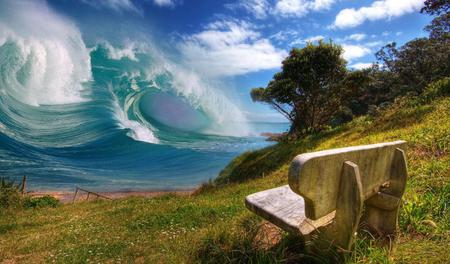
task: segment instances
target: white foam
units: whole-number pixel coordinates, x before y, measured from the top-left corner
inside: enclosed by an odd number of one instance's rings
[[[0,57],[0,67],[8,73],[0,79],[1,89],[8,89],[6,93],[25,103],[32,105],[49,105],[76,103],[88,100],[85,94],[86,90],[83,83],[91,79],[90,57],[89,52],[82,39],[81,34],[77,27],[63,17],[59,16],[41,1],[6,1],[1,5],[0,18]]]
[[[124,45],[121,48],[112,46],[109,42],[103,41],[103,45],[108,51],[108,56],[110,59],[119,60],[125,58],[127,58],[134,61],[138,61],[137,57],[136,56],[136,52],[138,49],[137,43],[133,42],[128,42]]]
[[[215,80],[208,80],[203,78],[201,74],[192,70],[185,66],[176,64],[162,55],[161,51],[150,45],[151,41],[147,40],[146,42],[134,42],[128,41],[118,48],[105,41],[99,43],[108,49],[108,58],[118,60],[126,57],[131,60],[138,61],[136,57],[138,53],[146,54],[151,57],[152,65],[141,65],[142,69],[137,69],[131,70],[123,75],[130,79],[132,84],[131,88],[136,91],[140,90],[135,83],[135,78],[142,78],[151,83],[151,86],[162,90],[170,90],[176,94],[185,98],[193,108],[202,109],[212,121],[211,126],[202,133],[229,136],[248,136],[250,131],[246,117],[238,107],[219,88],[222,82]],[[170,87],[161,87],[156,80],[162,75],[170,76]]]
[[[127,135],[135,140],[149,143],[158,144],[159,142],[158,138],[154,135],[153,131],[149,128],[136,121],[129,119],[127,114],[128,106],[125,106],[125,109],[122,109],[116,96],[111,92],[113,96],[114,100],[114,107],[115,117],[119,124],[123,129],[130,129]]]

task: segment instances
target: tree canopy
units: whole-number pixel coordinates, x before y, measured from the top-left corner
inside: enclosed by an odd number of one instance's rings
[[[354,78],[349,78],[348,72],[346,68],[346,62],[342,57],[343,50],[340,46],[332,43],[326,43],[321,40],[317,46],[309,43],[302,49],[293,48],[289,55],[282,63],[282,71],[276,74],[266,87],[254,88],[251,92],[252,100],[266,103],[271,105],[288,119],[292,124],[290,133],[304,133],[310,131],[316,131],[322,129],[331,119],[334,114],[342,107],[343,103],[352,92],[353,86],[348,85],[349,82],[355,82]]]
[[[282,63],[282,70],[276,74],[266,87],[254,88],[251,92],[252,100],[269,104],[287,118],[292,123],[290,133],[301,134],[320,130],[329,125],[337,125],[350,120],[355,116],[364,114],[376,113],[378,109],[393,102],[397,97],[408,95],[421,96],[429,84],[450,76],[450,2],[446,0],[426,0],[421,12],[435,17],[428,26],[424,29],[429,32],[429,37],[416,38],[399,47],[395,42],[388,44],[380,49],[375,55],[377,60],[370,69],[353,71],[346,69],[346,62],[342,57],[343,50],[340,46],[331,42],[327,43],[320,41],[317,46],[309,43],[303,48],[294,48]]]

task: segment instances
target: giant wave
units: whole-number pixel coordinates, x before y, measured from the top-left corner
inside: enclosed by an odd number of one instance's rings
[[[87,184],[101,188],[134,188],[138,186],[157,189],[193,186],[216,175],[220,169],[232,156],[253,144],[240,137],[249,134],[244,115],[222,92],[213,81],[203,79],[201,75],[167,59],[150,43],[128,41],[114,46],[104,39],[91,47],[86,47],[79,29],[69,20],[57,14],[41,1],[6,1],[0,10],[0,173],[8,175],[29,174],[36,185],[45,188],[66,188],[75,184]]]

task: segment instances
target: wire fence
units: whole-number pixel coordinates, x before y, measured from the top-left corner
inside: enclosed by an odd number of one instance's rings
[[[84,189],[85,188],[76,187],[75,190],[72,200],[72,203],[76,203],[74,202],[77,201],[77,197],[79,198],[78,200],[88,200],[93,197],[96,199],[98,199],[115,200],[102,194]],[[21,194],[24,195],[28,194],[27,189],[27,182],[30,178],[25,175],[20,176],[18,175],[14,175],[12,176],[0,176],[0,180],[5,181],[13,181],[13,183]]]

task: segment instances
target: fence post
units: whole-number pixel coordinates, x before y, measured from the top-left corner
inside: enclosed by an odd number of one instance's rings
[[[74,203],[75,202],[78,191],[78,187],[76,187],[76,189],[73,199],[72,203]]]
[[[24,195],[26,191],[26,175],[24,175],[22,179],[21,190],[21,194]]]

